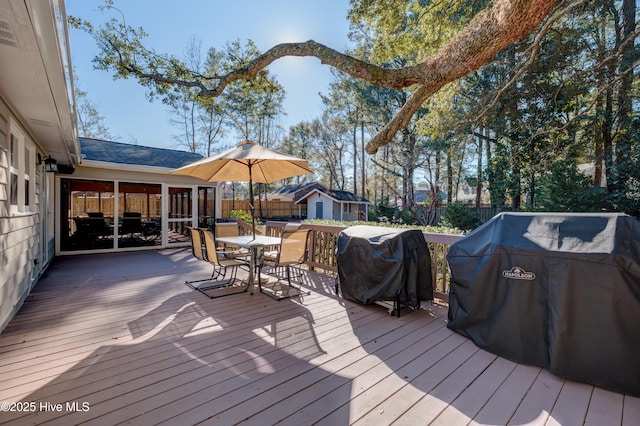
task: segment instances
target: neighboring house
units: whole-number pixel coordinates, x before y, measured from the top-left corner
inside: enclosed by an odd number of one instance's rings
[[[467,180],[462,180],[458,186],[458,190],[456,196],[456,201],[467,202],[465,203],[475,202],[476,197],[477,187],[472,187]]]
[[[429,200],[431,200],[431,191],[427,189],[415,189],[414,192],[414,199],[415,203],[419,204],[423,204]],[[440,202],[442,203],[447,201],[447,195],[444,191],[440,191]]]
[[[588,177],[593,179],[595,175],[595,163],[583,163],[577,165],[578,171]],[[600,182],[597,182],[593,185],[596,187],[607,187],[606,174],[606,167],[603,165],[602,169]]]
[[[297,204],[307,204],[307,219],[325,219],[343,221],[356,221],[360,220],[364,221],[368,220],[368,207],[371,203],[367,200],[352,193],[347,191],[331,190],[318,183],[314,183],[298,190],[293,201]]]
[[[283,186],[270,192],[266,194],[266,199],[272,201],[285,201],[294,202],[297,196],[299,197],[309,192],[315,188],[324,188],[322,185],[316,182],[308,182],[300,184],[291,184]]]
[[[454,201],[460,201],[469,204],[475,205],[476,198],[477,194],[477,187],[470,184],[467,180],[463,180],[458,187],[458,190]],[[488,189],[488,183],[484,182],[481,193],[481,205],[486,205],[490,203],[490,193]]]
[[[187,245],[183,230],[188,226],[208,223],[215,215],[215,186],[195,179],[167,174],[174,168],[200,158],[190,153],[78,138],[70,51],[64,2],[57,0],[1,0],[0,5],[0,332],[5,328],[56,254],[133,250]]]

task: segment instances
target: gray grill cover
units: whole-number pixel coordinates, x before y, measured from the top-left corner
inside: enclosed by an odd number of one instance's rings
[[[401,304],[415,308],[420,307],[420,300],[433,300],[430,254],[421,231],[371,226],[353,226],[342,231],[338,238],[337,264],[341,290],[345,298],[361,303],[368,304],[378,301],[399,299]]]
[[[502,213],[451,246],[447,257],[451,273],[448,327],[470,338],[480,347],[514,361],[547,367],[553,374],[640,396],[640,222],[624,214],[530,214]]]

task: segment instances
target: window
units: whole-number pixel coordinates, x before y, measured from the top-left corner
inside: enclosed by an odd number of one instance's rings
[[[31,172],[30,163],[31,165],[30,159],[31,155],[29,150],[25,147],[24,154],[25,154],[24,159],[24,175],[23,173],[24,181],[24,204],[26,211],[30,204],[30,196],[31,192],[30,189],[31,185],[30,170]]]
[[[13,134],[11,134],[10,141],[10,203],[11,206],[18,206],[18,183],[17,154],[17,150],[16,148],[17,142]]]
[[[109,249],[158,246],[162,244],[163,237],[162,228],[163,201],[162,184],[76,179],[61,179],[61,202],[60,243],[62,251]]]
[[[31,211],[34,204],[35,168],[35,147],[33,143],[26,138],[25,134],[15,122],[11,120],[9,148],[9,162],[10,180],[9,193],[10,209],[11,213],[27,212]]]

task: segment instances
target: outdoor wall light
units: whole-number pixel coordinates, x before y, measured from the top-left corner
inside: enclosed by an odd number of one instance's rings
[[[50,156],[46,156],[43,160],[45,167],[45,171],[48,172],[54,172],[52,173],[58,172],[57,161],[53,158]]]

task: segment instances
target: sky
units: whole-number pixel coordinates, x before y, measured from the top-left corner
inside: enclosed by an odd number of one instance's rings
[[[127,24],[133,27],[142,27],[149,35],[145,42],[146,46],[183,59],[185,48],[193,37],[200,40],[204,51],[211,47],[223,50],[225,43],[239,39],[243,44],[250,38],[262,52],[280,43],[314,40],[342,52],[350,46],[347,35],[349,26],[346,18],[349,0],[245,0],[241,1],[215,0],[115,0],[115,6],[123,12]],[[91,102],[104,118],[104,123],[117,141],[155,147],[180,149],[174,138],[181,131],[170,123],[171,115],[168,108],[159,99],[149,102],[145,94],[146,90],[133,79],[114,80],[109,72],[93,69],[92,60],[99,52],[92,37],[79,30],[69,28],[72,61],[80,90],[86,91]],[[320,116],[322,104],[318,93],[327,94],[332,77],[331,69],[315,58],[283,58],[269,65],[268,70],[286,90],[284,109],[287,114],[283,119],[285,129],[302,121],[308,121]],[[65,0],[67,15],[85,19],[96,25],[120,14],[111,11],[99,11],[102,0]],[[225,145],[233,145],[235,141],[226,141]]]

